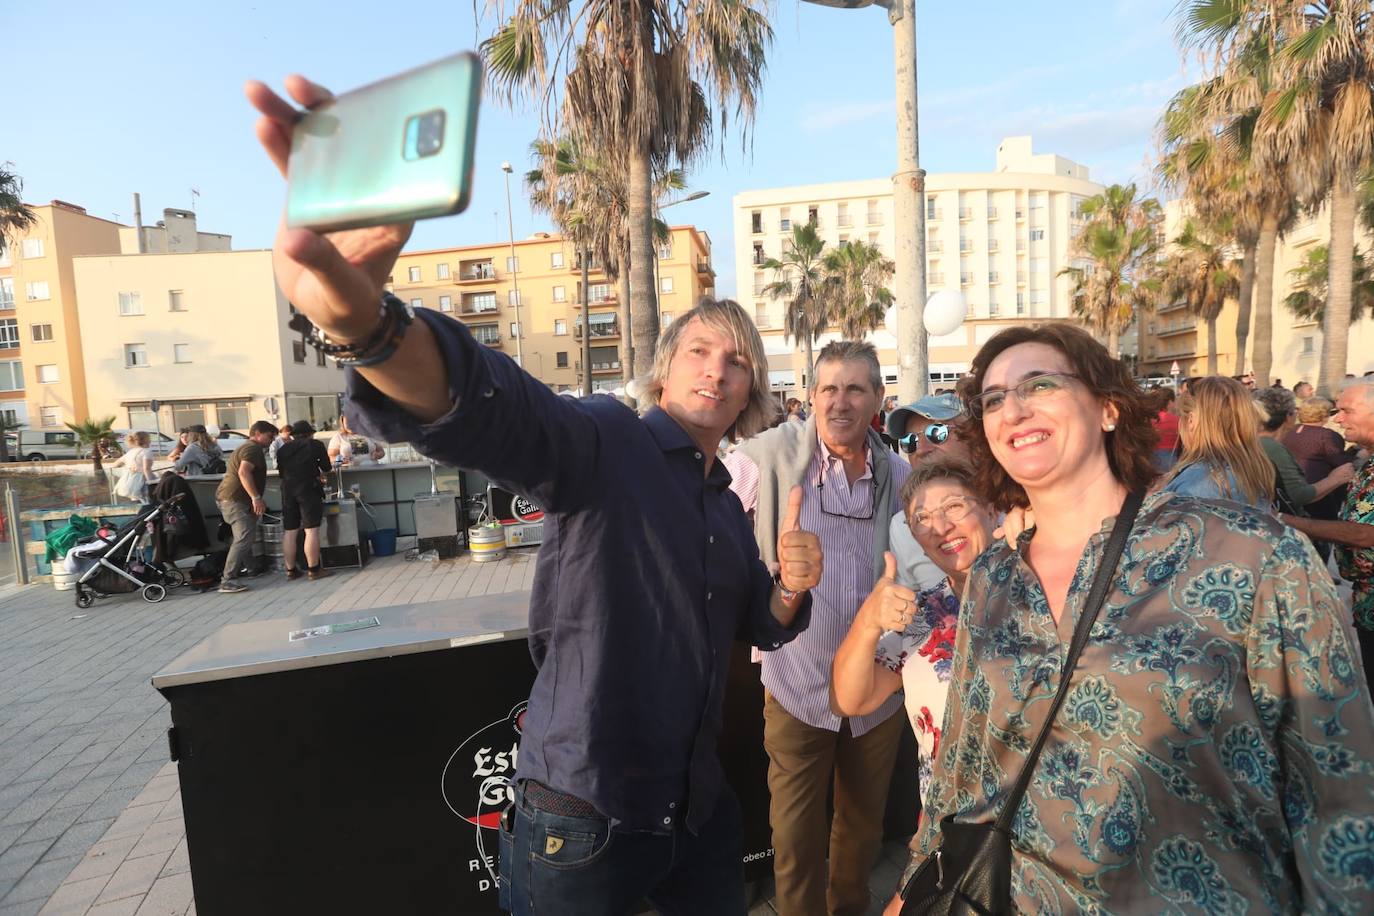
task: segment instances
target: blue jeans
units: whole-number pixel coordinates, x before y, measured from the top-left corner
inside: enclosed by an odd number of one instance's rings
[[[696,837],[679,825],[670,835],[611,830],[608,818],[560,816],[533,806],[520,788],[500,830],[500,907],[515,916],[556,912],[560,916],[627,916],[646,898],[661,914],[710,914],[714,916],[746,916],[742,855],[740,806],[732,791],[727,786],[712,815]]]

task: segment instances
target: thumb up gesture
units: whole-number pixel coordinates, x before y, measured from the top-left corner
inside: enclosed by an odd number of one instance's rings
[[[780,578],[783,587],[789,591],[798,592],[812,589],[819,583],[823,569],[823,556],[818,535],[800,529],[800,518],[803,492],[801,486],[794,486],[790,491],[787,509],[778,539],[777,550]]]
[[[869,627],[881,631],[902,631],[910,624],[915,612],[915,592],[896,583],[896,560],[894,554],[889,551],[884,554],[885,566],[884,575],[877,583],[861,608],[860,615],[865,618]]]

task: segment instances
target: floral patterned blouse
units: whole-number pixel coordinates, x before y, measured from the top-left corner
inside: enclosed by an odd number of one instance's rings
[[[1358,628],[1374,630],[1374,548],[1355,548],[1337,544],[1335,552],[1340,576],[1352,584],[1354,622]],[[1349,487],[1339,514],[1341,520],[1374,525],[1374,460],[1369,460],[1359,469],[1355,479]]]
[[[1374,712],[1342,604],[1310,542],[1267,515],[1245,507],[1159,492],[1147,498],[1013,827],[1013,899],[1018,913],[1374,913]],[[927,811],[913,844],[913,867],[938,845],[940,820],[993,821],[1041,725],[1060,678],[1062,660],[1110,531],[1110,518],[1084,550],[1057,626],[1036,577],[1018,550],[998,541],[972,568],[957,633],[952,680]]]
[[[901,676],[906,710],[916,736],[919,780],[923,799],[931,783],[932,762],[939,748],[955,640],[959,601],[946,577],[940,584],[917,594],[916,604],[918,611],[902,633],[886,633],[876,646],[875,661]]]

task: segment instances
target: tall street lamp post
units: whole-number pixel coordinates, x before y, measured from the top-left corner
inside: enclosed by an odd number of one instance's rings
[[[895,227],[894,280],[897,316],[897,339],[899,363],[898,392],[900,403],[910,403],[927,394],[929,384],[928,343],[923,320],[923,309],[926,299],[925,173],[919,166],[919,155],[915,0],[806,0],[819,5],[848,9],[875,5],[886,9],[893,28],[896,85],[897,139],[898,165],[893,178]]]
[[[518,282],[518,262],[516,254],[513,226],[513,215],[511,205],[510,178],[513,171],[511,163],[507,161],[502,163],[501,169],[505,174],[506,193],[507,201],[511,275],[515,301],[516,349],[516,361],[523,369],[523,351],[522,347],[523,329],[520,310],[521,306]]]

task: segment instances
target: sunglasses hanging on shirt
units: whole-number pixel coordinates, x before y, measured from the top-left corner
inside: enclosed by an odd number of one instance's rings
[[[949,437],[949,428],[947,424],[937,423],[927,424],[923,431],[910,433],[900,438],[898,442],[903,452],[909,454],[914,453],[919,448],[922,437],[933,445],[939,445],[945,443]]]

